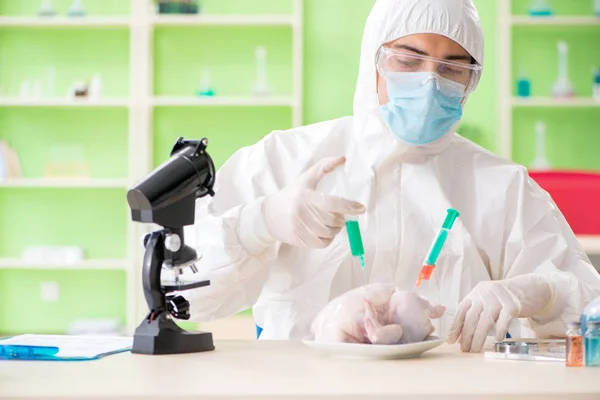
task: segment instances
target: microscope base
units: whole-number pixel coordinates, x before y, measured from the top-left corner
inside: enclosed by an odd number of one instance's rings
[[[170,319],[164,317],[165,313],[161,315],[151,322],[145,320],[135,331],[132,349],[132,353],[136,354],[159,355],[203,352],[206,351],[211,351],[215,349],[211,332],[191,332],[183,330]]]

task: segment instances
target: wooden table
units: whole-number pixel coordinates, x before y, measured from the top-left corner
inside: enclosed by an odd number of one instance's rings
[[[218,341],[214,352],[172,356],[148,356],[125,353],[90,362],[42,362],[0,361],[0,399],[201,399],[205,400],[262,399],[312,400],[331,399],[413,399],[418,400],[441,399],[596,399],[600,399],[600,368],[566,368],[563,363],[487,360],[480,354],[461,354],[457,346],[444,345],[425,354],[418,359],[374,361],[329,358],[296,342],[241,341]]]

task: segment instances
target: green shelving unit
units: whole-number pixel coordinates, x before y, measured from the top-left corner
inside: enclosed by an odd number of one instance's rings
[[[132,117],[129,92],[130,60],[130,6],[126,1],[84,1],[90,17],[70,18],[64,15],[71,2],[60,0],[53,2],[61,16],[42,18],[36,16],[39,1],[0,1],[0,139],[5,141],[19,154],[22,178],[0,181],[0,303],[0,333],[64,333],[73,321],[92,319],[118,319],[129,329],[134,312],[134,297],[128,296],[127,288],[133,284],[133,231],[124,199],[131,180],[129,161],[131,151],[128,138]],[[48,163],[61,161],[51,154],[53,146],[76,146],[84,157],[88,172],[88,177],[48,178],[45,169]],[[69,263],[33,262],[24,260],[23,253],[28,246],[76,246],[84,249],[84,260]],[[96,100],[68,98],[67,92],[73,81],[89,77],[99,72],[103,79],[103,96]],[[58,290],[56,298],[43,300],[43,286],[53,284]],[[23,81],[31,88],[37,82],[41,90],[37,93],[19,93]],[[52,68],[55,76],[51,79],[48,73]]]
[[[594,16],[593,1],[549,1],[555,15],[534,17],[527,15],[528,6],[533,2],[527,0],[497,0],[499,75],[498,79],[499,123],[499,153],[504,157],[528,166],[535,157],[535,124],[541,120],[547,125],[546,152],[554,169],[567,170],[600,171],[600,159],[597,154],[600,147],[600,101],[592,97],[593,76],[592,67],[600,67],[600,54],[597,50],[600,39],[600,18]],[[560,39],[569,45],[569,77],[577,93],[574,98],[560,99],[552,97],[551,89],[558,76],[558,59],[557,44]],[[523,68],[532,82],[531,97],[523,98],[517,96],[517,79]],[[600,236],[578,236],[588,255],[600,255]]]
[[[74,320],[119,318],[130,335],[147,312],[141,291],[140,269],[143,252],[140,239],[154,227],[131,223],[125,192],[168,158],[170,149],[177,138],[209,138],[209,151],[218,167],[241,146],[253,144],[271,131],[302,125],[303,1],[259,0],[250,4],[245,0],[202,0],[200,15],[160,15],[151,0],[83,0],[89,16],[65,17],[71,0],[54,0],[59,16],[39,18],[36,13],[41,1],[25,0],[17,2],[0,0],[0,140],[5,140],[20,155],[22,178],[0,181],[0,305],[0,333],[63,333]],[[86,178],[49,179],[43,171],[51,158],[49,148],[57,144],[76,145],[84,155],[90,175]],[[84,261],[65,265],[27,262],[21,257],[27,246],[79,246],[86,252]],[[98,99],[71,99],[66,94],[73,81],[101,74],[104,92]],[[257,97],[252,92],[256,74],[255,52],[258,45],[266,47],[270,95]],[[210,69],[217,96],[200,98],[196,93],[204,69]],[[55,282],[60,289],[57,301],[42,302],[40,286]],[[18,96],[22,82],[42,82],[43,92],[35,96]],[[48,79],[50,67],[54,67],[52,85]]]

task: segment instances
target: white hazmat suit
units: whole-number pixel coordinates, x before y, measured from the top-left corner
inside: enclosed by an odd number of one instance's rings
[[[481,284],[524,276],[544,283],[550,290],[545,309],[521,320],[540,336],[562,334],[568,321],[577,320],[585,305],[600,293],[600,279],[563,217],[546,193],[528,177],[526,169],[497,157],[451,131],[439,140],[425,146],[410,146],[394,137],[380,117],[376,83],[375,53],[383,44],[410,34],[433,33],[448,37],[463,46],[479,64],[483,65],[483,36],[477,12],[471,0],[378,0],[374,6],[365,28],[353,116],[286,131],[273,132],[255,145],[238,150],[217,173],[215,198],[201,198],[197,204],[197,222],[194,226],[198,252],[203,255],[198,267],[203,278],[210,279],[211,285],[186,294],[191,303],[192,320],[203,321],[224,317],[252,307],[255,321],[263,330],[260,339],[303,339],[309,335],[312,320],[334,298],[354,288],[371,283],[389,283],[402,290],[412,290],[423,261],[449,207],[461,212],[441,254],[431,281],[416,292],[448,309],[443,317],[433,322],[439,335],[447,336],[461,301],[468,296],[476,303]],[[366,206],[366,212],[358,216],[365,248],[366,268],[363,272],[351,255],[345,229],[325,248],[304,248],[274,240],[265,220],[264,201],[296,181],[304,172],[324,158],[346,156],[345,168],[355,200]],[[320,193],[336,193],[340,177],[335,173],[313,182]]]

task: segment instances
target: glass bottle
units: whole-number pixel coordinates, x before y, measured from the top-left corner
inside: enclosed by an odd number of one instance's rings
[[[595,322],[600,322],[600,296],[596,298],[586,306],[581,317],[581,324],[582,322],[581,328],[584,335],[587,330],[586,325],[588,321],[592,322],[597,321]]]
[[[600,366],[600,322],[594,322],[588,321],[584,340],[585,348],[585,366],[596,367]]]
[[[522,69],[517,81],[517,96],[522,98],[526,98],[531,96],[531,81],[523,69]]]
[[[584,362],[583,357],[583,338],[581,330],[581,322],[572,322],[567,325],[566,340],[566,366],[571,367],[579,367],[583,366]]]

